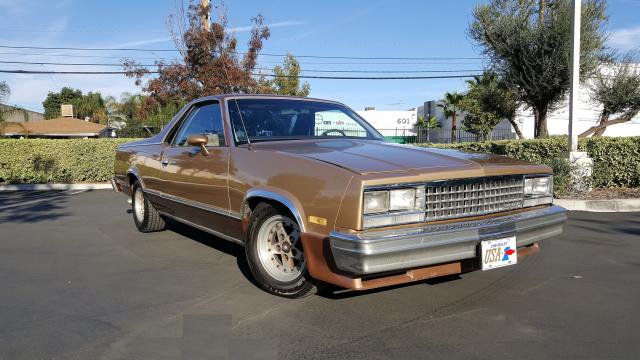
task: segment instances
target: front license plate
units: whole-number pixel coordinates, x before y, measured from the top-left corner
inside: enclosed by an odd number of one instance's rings
[[[481,256],[482,270],[488,270],[510,265],[513,265],[517,263],[517,259],[516,236],[506,238],[483,241],[481,243]]]

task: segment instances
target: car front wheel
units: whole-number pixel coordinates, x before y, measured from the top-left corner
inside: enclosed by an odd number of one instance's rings
[[[300,298],[316,292],[316,286],[312,283],[308,273],[298,224],[286,213],[269,204],[262,203],[255,208],[250,217],[247,242],[245,248],[248,263],[252,273],[259,286],[268,292],[280,296],[292,298]]]
[[[160,231],[165,228],[165,221],[146,197],[140,184],[137,180],[133,185],[132,198],[132,211],[135,225],[139,231],[144,233],[151,232]]]

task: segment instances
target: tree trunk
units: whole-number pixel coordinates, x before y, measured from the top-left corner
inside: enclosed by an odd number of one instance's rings
[[[541,108],[534,108],[534,116],[535,120],[534,137],[537,138],[541,138],[548,137],[547,120],[547,110],[546,106]]]
[[[624,123],[632,120],[633,118],[639,112],[633,112],[631,113],[626,113],[620,117],[616,119],[612,120],[601,121],[598,125],[593,126],[584,132],[578,135],[579,138],[590,136],[588,135],[599,133],[604,133],[607,127],[615,124]],[[605,117],[608,119],[608,115]]]
[[[518,125],[515,120],[516,119],[510,118],[508,120],[512,126],[519,140],[520,139],[524,139],[524,137]]]
[[[603,112],[601,115],[598,126],[606,123],[609,121],[609,114]],[[593,136],[602,136],[606,130],[606,126],[600,128],[593,133]]]
[[[455,111],[452,116],[452,120],[451,135],[451,143],[455,143],[456,141],[456,133],[457,127],[456,120],[456,116]]]

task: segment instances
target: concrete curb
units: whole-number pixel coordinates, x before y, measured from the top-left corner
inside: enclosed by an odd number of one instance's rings
[[[633,212],[640,211],[640,199],[617,199],[595,200],[565,199],[553,199],[553,204],[561,206],[568,210],[577,211],[600,212]]]
[[[111,189],[112,187],[110,183],[86,183],[82,184],[16,184],[0,185],[0,191],[35,191],[58,190],[88,190]]]

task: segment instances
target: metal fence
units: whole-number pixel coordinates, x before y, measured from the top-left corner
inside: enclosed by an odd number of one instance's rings
[[[377,129],[381,134],[391,141],[399,143],[411,144],[418,143],[451,143],[451,130],[438,128],[434,129],[421,128],[417,129],[408,129],[397,128],[393,129]],[[489,139],[494,140],[501,140],[516,139],[516,134],[511,129],[497,128],[493,130]],[[475,142],[483,140],[481,136],[465,131],[462,129],[456,129],[456,142]]]

